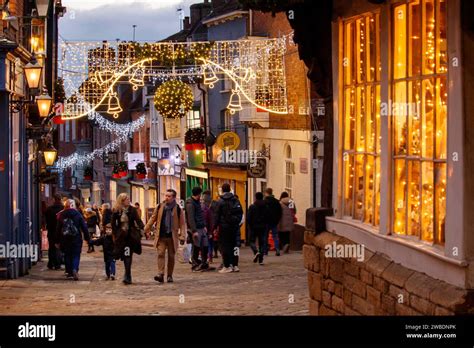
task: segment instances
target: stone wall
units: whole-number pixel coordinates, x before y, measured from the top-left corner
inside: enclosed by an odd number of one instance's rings
[[[462,289],[407,268],[390,260],[387,256],[364,249],[364,260],[359,262],[356,258],[331,258],[325,256],[325,247],[332,244],[341,245],[347,244],[356,245],[356,243],[332,233],[324,232],[319,234],[306,230],[303,249],[304,265],[308,272],[309,300],[310,314],[315,315],[439,315],[474,314],[474,292]]]

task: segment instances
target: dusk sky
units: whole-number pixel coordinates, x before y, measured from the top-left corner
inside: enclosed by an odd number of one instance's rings
[[[67,9],[67,13],[60,21],[60,35],[67,40],[80,41],[117,40],[133,40],[133,25],[136,24],[136,41],[155,41],[160,40],[180,30],[178,7],[183,8],[187,16],[189,12],[189,6],[194,3],[201,2],[197,0],[72,0],[63,0],[63,4]]]

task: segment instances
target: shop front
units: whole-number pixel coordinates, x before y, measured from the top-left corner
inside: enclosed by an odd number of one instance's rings
[[[201,187],[203,191],[210,190],[209,183],[209,176],[208,171],[200,169],[195,169],[185,168],[186,182],[186,197],[183,197],[184,200],[192,196],[192,189],[197,186]]]

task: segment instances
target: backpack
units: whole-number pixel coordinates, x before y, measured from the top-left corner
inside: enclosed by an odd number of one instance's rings
[[[63,222],[62,231],[63,236],[67,238],[71,238],[71,239],[78,236],[79,235],[79,231],[77,227],[75,225],[73,219],[69,218],[65,218]]]
[[[240,203],[239,200],[234,197],[230,198],[232,199],[224,200],[223,219],[223,224],[228,225],[235,226],[239,226],[243,216],[243,211]]]

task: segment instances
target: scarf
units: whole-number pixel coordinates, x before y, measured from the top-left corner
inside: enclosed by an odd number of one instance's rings
[[[121,229],[128,232],[129,228],[129,221],[127,213],[128,213],[128,207],[122,209],[120,221],[121,225]]]
[[[173,222],[172,216],[172,212],[176,205],[176,201],[171,202],[173,203],[165,204],[164,207],[164,212],[163,210],[165,225],[166,230],[164,232],[168,234],[169,234],[172,232]]]

